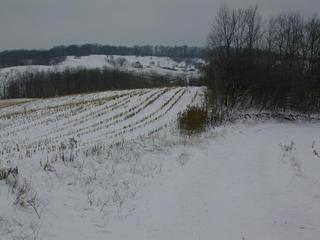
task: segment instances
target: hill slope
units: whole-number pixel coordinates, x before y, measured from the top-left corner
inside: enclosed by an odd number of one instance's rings
[[[236,125],[218,130],[202,144],[197,143],[171,152],[165,157],[184,162],[182,168],[156,179],[148,188],[143,196],[130,207],[136,210],[125,219],[117,221],[107,227],[111,239],[156,239],[216,239],[227,240],[231,239],[280,240],[286,239],[295,240],[303,239],[314,240],[320,237],[320,179],[319,175],[320,165],[320,157],[315,153],[320,150],[319,124],[258,124],[254,126]]]
[[[128,239],[256,239],[260,240],[275,239],[303,239],[316,240],[320,235],[320,151],[319,124],[303,123],[235,123],[210,130],[202,135],[192,137],[178,134],[176,122],[177,116],[188,106],[201,104],[203,100],[203,88],[165,88],[122,91],[114,91],[33,101],[3,108],[0,112],[0,177],[3,169],[19,169],[18,178],[0,179],[0,235],[5,239],[75,239],[79,240]]]

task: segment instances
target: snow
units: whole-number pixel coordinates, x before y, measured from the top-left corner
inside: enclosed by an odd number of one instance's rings
[[[103,223],[111,216],[117,215],[121,208],[135,196],[150,177],[154,176],[161,170],[163,162],[158,159],[151,160],[144,157],[148,152],[152,152],[158,149],[168,149],[179,141],[178,137],[168,134],[175,129],[177,116],[190,105],[200,103],[203,99],[203,88],[163,88],[161,89],[143,89],[123,91],[110,91],[99,93],[78,95],[49,99],[40,99],[7,107],[1,108],[0,115],[0,170],[14,167],[18,167],[19,173],[18,185],[22,185],[26,180],[31,192],[24,193],[22,201],[28,203],[21,206],[13,204],[18,192],[5,181],[0,181],[0,212],[2,227],[0,231],[7,239],[24,238],[34,239],[39,230],[44,239],[55,239],[60,233],[67,236],[74,223],[81,224],[87,224],[91,216],[100,217],[97,221]],[[40,219],[28,202],[33,196],[37,197],[37,210],[40,214]],[[71,223],[66,223],[66,219],[72,219]],[[75,146],[70,145],[75,140]],[[79,225],[73,228],[78,229]]]
[[[164,75],[185,75],[189,77],[195,77],[199,76],[199,71],[196,70],[195,63],[204,63],[203,59],[193,58],[191,63],[187,64],[186,61],[177,62],[174,60],[168,57],[142,56],[130,56],[108,55],[88,55],[90,56],[77,57],[69,56],[65,61],[57,66],[75,67],[98,68],[108,67],[111,68],[116,68],[120,70],[134,72],[152,73],[153,72]],[[138,61],[141,65],[141,69],[134,66]],[[121,60],[123,61],[123,64],[120,64]]]
[[[189,106],[203,102],[203,88],[169,88],[120,91],[113,91],[25,102],[0,109],[0,168],[18,166],[20,184],[25,178],[32,188],[24,198],[36,193],[40,219],[31,206],[14,205],[16,194],[5,180],[0,180],[0,239],[58,239],[95,240],[114,239],[118,240],[135,239],[218,239],[227,240],[231,239],[262,240],[268,239],[315,240],[320,237],[320,146],[319,123],[297,122],[279,122],[275,120],[259,121],[240,121],[212,129],[200,135],[186,136],[179,133],[176,122],[177,116]],[[62,161],[62,153],[66,159],[75,155],[74,161]],[[77,140],[75,149],[69,146],[71,139]],[[66,149],[58,148],[65,143]],[[45,168],[47,162],[51,167]]]
[[[315,139],[319,145],[318,123],[314,125],[278,124],[259,124],[253,127],[233,126],[231,131],[217,133],[217,136],[209,137],[204,144],[195,144],[191,147],[181,149],[182,157],[187,160],[187,164],[177,171],[162,176],[151,185],[141,199],[134,204],[135,211],[123,221],[113,222],[109,228],[111,239],[280,239],[318,239],[320,235],[320,200],[319,175],[320,159],[312,153],[312,143]],[[294,141],[294,149],[288,152],[283,150],[280,144],[290,144]],[[177,154],[173,153],[171,157],[177,159]]]

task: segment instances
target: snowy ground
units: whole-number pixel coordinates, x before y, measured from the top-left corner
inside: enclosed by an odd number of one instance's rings
[[[320,136],[318,123],[280,123],[270,120],[263,123],[236,123],[209,130],[200,136],[187,137],[178,133],[175,122],[178,114],[191,104],[201,104],[203,90],[199,88],[172,88],[106,92],[43,100],[38,100],[0,109],[0,167],[19,167],[19,186],[26,182],[30,188],[20,200],[26,200],[26,205],[14,204],[18,193],[6,180],[0,180],[0,239],[55,239],[96,240],[113,239],[117,240],[136,239],[226,239],[259,239],[297,239],[317,240],[320,236]],[[36,205],[27,204],[36,195]]]
[[[0,178],[3,170],[19,167],[19,179],[0,180],[0,232],[8,239],[33,239],[40,234],[45,239],[59,239],[58,234],[62,234],[61,239],[70,234],[75,234],[71,229],[76,221],[79,225],[74,226],[77,230],[82,222],[93,221],[91,217],[97,218],[96,225],[101,225],[114,216],[121,217],[120,211],[140,190],[153,177],[160,173],[167,163],[160,158],[147,158],[148,153],[165,151],[178,144],[182,140],[176,133],[176,117],[189,106],[203,102],[203,88],[162,88],[160,89],[143,89],[124,91],[111,91],[41,100],[36,100],[0,109]]]
[[[135,211],[124,220],[114,222],[109,228],[111,239],[246,239],[311,239],[315,240],[320,238],[320,179],[319,175],[320,165],[320,157],[314,153],[320,150],[319,124],[276,124],[258,124],[252,127],[241,125],[230,126],[231,129],[223,129],[217,130],[201,144],[197,143],[179,149],[180,154],[172,153],[166,157],[185,162],[180,169],[162,176],[151,184],[145,194],[133,204]]]

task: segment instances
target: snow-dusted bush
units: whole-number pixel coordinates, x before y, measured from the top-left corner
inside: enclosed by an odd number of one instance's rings
[[[2,180],[6,179],[11,175],[18,175],[18,168],[16,167],[14,168],[0,168],[0,180]]]
[[[38,217],[39,218],[40,218],[40,214],[39,210],[41,203],[37,196],[37,194],[33,189],[31,185],[31,181],[24,179],[19,185],[19,182],[15,190],[15,195],[16,193],[14,204],[23,207],[30,207],[34,210]]]
[[[179,126],[181,131],[189,133],[197,133],[201,132],[205,130],[207,126],[209,118],[208,117],[208,111],[206,108],[194,107],[190,107],[184,112],[180,115],[179,120]]]

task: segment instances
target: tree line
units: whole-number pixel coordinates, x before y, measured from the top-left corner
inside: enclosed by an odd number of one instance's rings
[[[118,71],[106,68],[100,69],[93,69],[79,68],[77,69],[67,69],[61,72],[53,71],[24,72],[15,77],[15,80],[11,81],[5,91],[4,98],[42,98],[60,96],[73,94],[95,92],[99,91],[128,89],[145,88],[177,86],[185,85],[184,79],[177,77],[162,76],[157,74],[138,74]]]
[[[152,45],[127,47],[123,46],[116,46],[92,44],[86,44],[82,45],[58,46],[48,50],[27,50],[23,49],[19,50],[13,50],[0,52],[0,67],[6,67],[22,65],[53,65],[65,60],[66,56],[85,56],[93,54],[108,55],[124,55],[147,56],[153,56],[170,57],[175,59],[194,58],[203,58],[205,55],[205,48],[184,46],[176,46],[172,47],[168,46],[150,46]]]
[[[216,111],[229,110],[235,107],[251,107],[262,109],[281,111],[293,110],[307,112],[320,111],[320,19],[316,16],[306,19],[298,13],[286,12],[264,20],[256,7],[242,8],[233,8],[223,7],[218,11],[208,38],[209,55],[206,70],[206,80],[212,94],[212,99]]]

